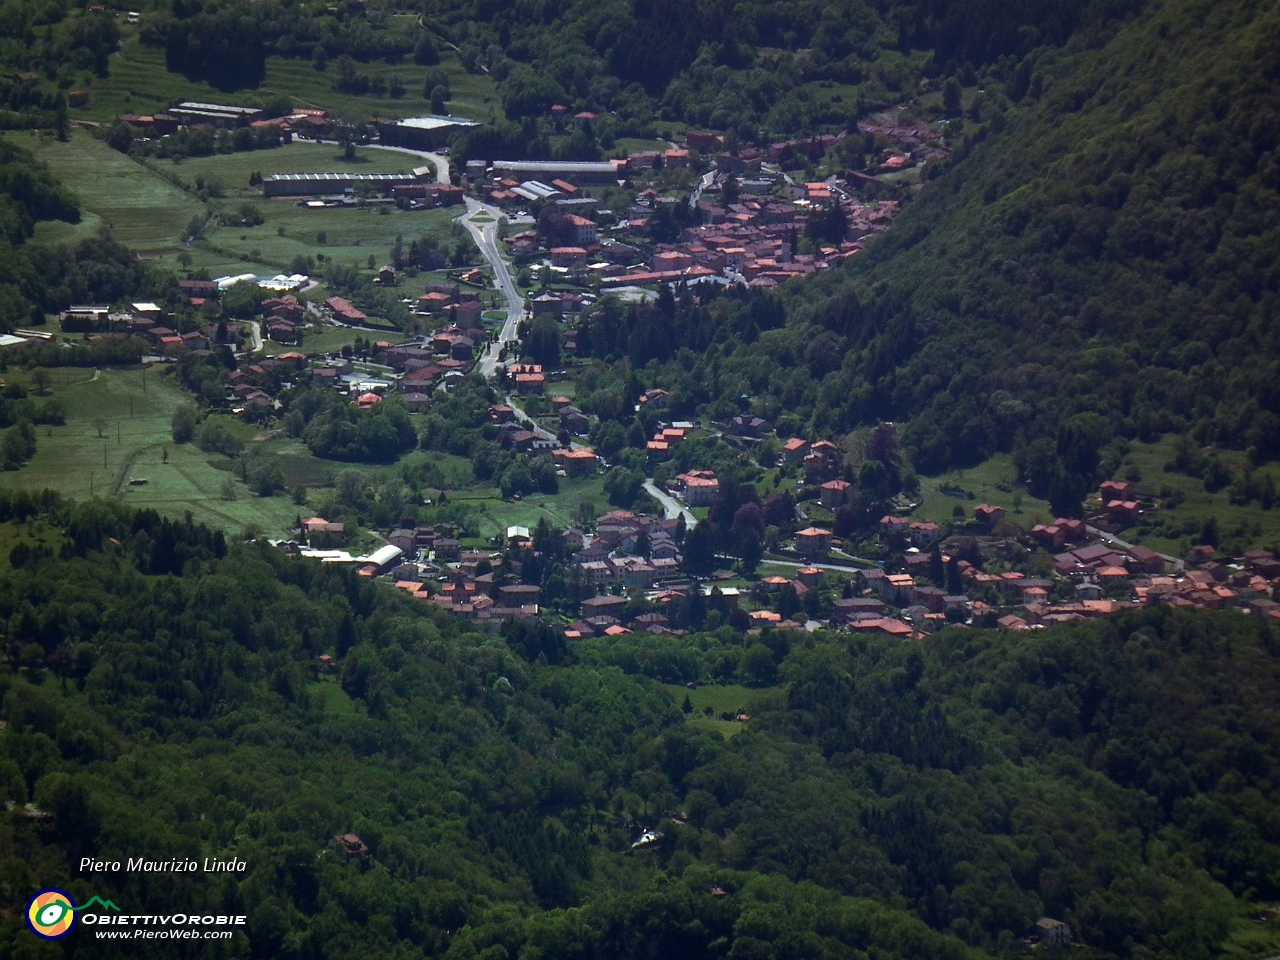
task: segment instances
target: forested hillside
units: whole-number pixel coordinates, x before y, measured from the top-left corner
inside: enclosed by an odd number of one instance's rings
[[[1265,949],[1267,932],[1244,919],[1280,894],[1280,819],[1275,805],[1280,636],[1240,616],[1155,611],[1037,634],[951,630],[923,646],[831,635],[761,637],[781,682],[761,689],[746,730],[729,741],[688,721],[664,689],[525,626],[486,636],[389,588],[254,543],[230,546],[203,528],[97,502],[79,506],[21,496],[0,501],[0,518],[15,547],[0,582],[6,660],[0,671],[0,793],[16,806],[0,822],[0,951],[31,950],[19,910],[31,890],[50,883],[132,907],[201,909],[249,915],[249,955],[266,957],[589,956],[964,958],[1018,952],[1014,942],[1042,914],[1065,919],[1094,956],[1214,957],[1245,932]],[[240,877],[76,873],[79,856],[234,856],[249,864]],[[740,633],[728,628],[687,642],[708,657],[743,655]],[[328,846],[333,834],[357,833],[370,853],[347,860]],[[633,851],[640,828],[655,828],[661,839]],[[23,817],[24,802],[52,816]]]
[[[800,133],[793,125],[809,97],[796,91],[805,81],[820,80],[862,85],[866,100],[909,96],[922,74],[931,78],[1006,62],[1010,65],[1039,46],[1062,44],[1079,28],[1092,29],[1139,7],[1137,0],[1112,0],[1087,4],[995,2],[979,4],[928,2],[788,0],[784,2],[629,2],[498,5],[478,0],[444,0],[427,23],[473,49],[501,81],[508,119],[535,115],[557,100],[615,109],[623,120],[677,120],[739,131],[752,140],[763,125],[771,129],[790,120],[793,128],[776,130],[784,137]],[[851,115],[847,109],[843,116],[817,117],[818,122],[841,124]]]
[[[1153,7],[1100,50],[1033,56],[1026,100],[978,128],[952,170],[930,184],[865,260],[825,278],[815,303],[812,288],[791,301],[794,323],[810,322],[847,338],[849,354],[824,395],[839,399],[827,418],[849,423],[872,415],[913,421],[903,436],[923,470],[972,461],[998,449],[1017,449],[1034,489],[1047,490],[1071,470],[1058,428],[1072,419],[1101,446],[1113,435],[1150,439],[1165,431],[1189,431],[1200,443],[1250,448],[1259,463],[1280,456],[1280,397],[1277,393],[1280,191],[1280,12],[1268,4],[1171,0]]]

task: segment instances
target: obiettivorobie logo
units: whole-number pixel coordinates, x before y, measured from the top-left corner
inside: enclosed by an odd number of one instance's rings
[[[207,915],[198,913],[150,914],[124,914],[114,902],[95,896],[79,907],[65,891],[47,887],[37,892],[29,901],[26,915],[29,928],[36,936],[46,940],[58,940],[69,934],[76,925],[81,913],[96,905],[104,912],[83,913],[83,924],[107,929],[95,933],[97,938],[128,939],[226,939],[232,937],[234,927],[245,927],[248,917],[240,915]]]
[[[76,913],[96,904],[119,913],[120,908],[110,901],[105,901],[95,896],[82,906],[76,906],[70,896],[63,891],[53,888],[46,888],[37,892],[29,902],[26,915],[29,927],[37,936],[47,940],[57,940],[69,934],[76,924]]]

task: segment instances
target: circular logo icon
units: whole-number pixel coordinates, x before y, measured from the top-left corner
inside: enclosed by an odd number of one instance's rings
[[[28,903],[27,918],[30,929],[39,937],[49,940],[60,939],[69,933],[75,924],[74,904],[70,896],[61,890],[47,888],[37,892]]]

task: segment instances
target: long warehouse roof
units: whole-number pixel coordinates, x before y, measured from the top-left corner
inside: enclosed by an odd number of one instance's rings
[[[311,173],[290,173],[286,174],[271,174],[264,178],[264,182],[297,181],[339,182],[344,181],[389,182],[412,181],[416,179],[414,175],[405,173],[399,174]]]
[[[551,171],[557,172],[598,173],[615,172],[619,164],[612,162],[558,161],[527,161],[497,160],[493,162],[493,168],[502,170],[536,172]]]
[[[479,126],[480,122],[457,117],[431,115],[387,121],[387,123],[398,126],[416,129],[430,130],[453,126],[467,127],[472,126]]]

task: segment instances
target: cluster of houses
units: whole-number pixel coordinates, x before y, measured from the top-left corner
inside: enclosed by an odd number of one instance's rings
[[[540,203],[558,212],[556,239],[546,250],[549,267],[601,288],[713,279],[771,289],[791,277],[811,275],[861,250],[868,238],[886,230],[900,207],[895,200],[862,202],[856,191],[870,175],[840,179],[794,185],[770,164],[797,153],[815,160],[846,136],[832,134],[771,144],[766,148],[726,149],[723,136],[690,130],[683,147],[634,153],[626,158],[595,163],[539,161],[468,162],[467,177],[485,200],[504,207]],[[663,206],[685,203],[683,199],[661,196],[654,189],[644,189],[626,211],[610,211],[618,222],[606,233],[593,218],[598,202],[580,188],[590,184],[615,184],[662,168],[688,167],[694,154],[712,158],[716,169],[710,183],[701,186],[696,202],[702,224],[685,229],[676,243],[633,243],[644,235]],[[845,236],[804,254],[798,248],[810,216],[834,205],[841,207],[846,225]],[[505,239],[514,256],[538,255],[540,236],[532,230]],[[888,149],[882,168],[889,172],[913,163],[910,153]],[[724,186],[731,177],[737,188],[732,195]],[[922,128],[930,142],[937,136],[927,128]]]
[[[285,294],[280,297],[272,297],[263,301],[261,308],[266,335],[273,341],[285,343],[297,343],[301,337],[298,329],[307,325],[307,310],[293,294]]]
[[[861,250],[868,238],[886,230],[899,209],[896,201],[887,200],[865,205],[854,196],[834,197],[831,185],[809,183],[795,200],[745,195],[723,207],[707,199],[697,203],[705,223],[685,229],[678,241],[649,247],[634,241],[642,237],[662,206],[682,202],[649,189],[641,192],[608,237],[602,236],[593,220],[575,213],[565,217],[573,235],[571,243],[552,246],[545,251],[546,266],[575,280],[601,289],[714,279],[718,282],[741,282],[756,288],[771,288],[793,277],[811,275]],[[810,214],[835,202],[842,206],[848,227],[844,241],[821,246],[811,253],[798,252],[799,240],[804,235]],[[538,254],[538,233],[531,231],[505,238],[511,253],[518,257]]]
[[[834,478],[841,468],[842,454],[839,447],[828,439],[821,439],[811,442],[799,437],[792,437],[784,441],[780,460],[781,464],[800,464],[803,469],[804,484],[822,483]],[[824,502],[831,509],[841,504]],[[830,489],[848,490],[848,485]],[[828,492],[824,486],[824,495]]]
[[[332,385],[365,408],[382,401],[386,393],[398,389],[410,410],[428,405],[432,389],[442,378],[467,372],[488,337],[481,325],[479,298],[458,283],[434,283],[426,285],[431,311],[443,317],[447,326],[420,341],[396,345],[381,340],[374,345],[390,375],[383,370],[359,369],[349,355],[318,356],[294,351],[250,362],[230,374],[231,400],[233,412],[249,414],[277,405],[273,397],[285,384],[309,377],[313,382]],[[245,344],[245,335],[234,322],[181,333],[165,324],[163,309],[158,304],[138,302],[118,312],[101,305],[74,305],[60,315],[64,332],[84,332],[93,337],[123,335],[146,339],[151,355],[170,358],[186,353],[207,356],[224,344],[239,352]],[[261,302],[263,336],[280,343],[297,344],[311,319],[307,307],[292,293],[282,293]],[[197,309],[219,294],[219,283],[212,280],[181,280],[179,284]],[[333,296],[324,302],[335,320],[361,325],[367,317],[344,298]]]
[[[837,196],[831,186],[824,182],[805,184],[803,195],[788,200],[745,194],[724,205],[705,199],[697,203],[705,223],[685,229],[677,243],[655,245],[649,263],[602,279],[601,287],[717,277],[746,282],[749,287],[770,289],[791,278],[810,276],[861,250],[869,237],[887,230],[899,207],[896,201],[887,200],[866,204],[851,195]],[[821,245],[811,253],[798,252],[799,238],[804,236],[810,215],[835,203],[843,208],[848,227],[844,239]],[[627,213],[626,230],[643,233],[662,200],[646,190]]]
[[[443,317],[448,324],[479,332],[481,328],[483,308],[480,298],[480,288],[476,285],[450,281],[439,282],[433,281],[427,283],[423,294],[418,298],[416,308],[419,315],[433,315]]]
[[[346,357],[330,357],[311,370],[311,379],[330,383],[344,393],[374,394],[377,400],[390,390],[397,390],[412,411],[427,406],[434,387],[446,378],[466,373],[489,339],[483,327],[482,308],[478,293],[471,286],[457,282],[428,282],[418,302],[418,313],[438,317],[444,323],[441,329],[420,339],[397,344],[378,340],[374,345],[385,367],[390,368],[390,377],[368,375],[357,372],[351,359]],[[331,297],[325,303],[337,320],[354,325],[363,324],[367,317],[342,297]]]
[[[1206,545],[1194,547],[1183,563],[1174,568],[1166,559],[1141,546],[1121,548],[1105,542],[1082,547],[1054,556],[1054,566],[1058,581],[1004,574],[1011,579],[1019,607],[999,619],[1000,625],[1014,630],[1090,618],[1136,607],[1164,605],[1200,609],[1237,609],[1251,615],[1280,619],[1280,606],[1272,598],[1280,587],[1280,563],[1270,551],[1256,550],[1226,563],[1213,560],[1214,548]],[[970,577],[977,586],[991,577],[973,572]],[[1055,600],[1052,594],[1073,593],[1071,597]]]
[[[1026,545],[1052,551],[1053,572],[1042,577],[1016,571],[988,573],[962,559],[955,564],[963,591],[950,593],[930,580],[931,552],[940,534],[937,523],[890,515],[881,519],[878,532],[884,544],[903,555],[902,572],[889,573],[879,568],[860,571],[854,578],[855,597],[839,601],[833,623],[847,620],[854,614],[867,620],[884,618],[886,611],[918,628],[927,628],[929,620],[964,620],[993,617],[1000,626],[1011,629],[1027,629],[1091,618],[1141,606],[1169,605],[1202,609],[1238,609],[1253,615],[1280,618],[1280,606],[1273,598],[1280,587],[1280,563],[1270,551],[1256,550],[1227,562],[1216,561],[1213,546],[1196,546],[1181,560],[1158,553],[1144,546],[1096,538],[1097,530],[1081,519],[1063,518],[1033,527]],[[1127,482],[1107,481],[1100,488],[1101,518],[1114,517],[1119,508],[1129,520],[1134,494]],[[1003,508],[981,503],[974,510],[975,520],[990,531],[1005,518]],[[983,546],[993,546],[998,538],[986,537]]]
[[[892,573],[875,566],[854,573],[846,596],[833,601],[827,627],[858,632],[871,631],[897,637],[920,639],[947,623],[981,622],[1015,630],[1034,629],[1093,618],[1143,606],[1169,605],[1205,609],[1237,609],[1249,615],[1280,619],[1280,604],[1273,599],[1280,587],[1280,561],[1270,551],[1256,550],[1228,563],[1213,561],[1213,547],[1197,546],[1177,569],[1147,548],[1095,543],[1055,556],[1055,577],[1039,577],[1016,571],[989,573],[963,559],[955,562],[960,582],[947,589],[929,579],[930,555],[913,548],[901,572]],[[881,525],[885,536],[901,543],[931,545],[937,538],[936,524],[900,523],[904,518],[885,517]],[[822,570],[811,567],[798,570],[795,578],[767,577],[760,582],[766,594],[789,586],[801,598],[821,579]],[[749,614],[755,625],[769,624],[776,629],[801,629],[804,625],[767,609]],[[952,559],[943,553],[942,561],[949,565]]]
[[[582,536],[580,532],[572,531],[565,536],[572,538],[581,537],[581,548],[574,553],[574,560],[583,581],[601,587],[616,583],[626,590],[637,589],[650,590],[658,580],[676,578],[681,575],[682,557],[676,540],[681,524],[681,519],[656,519],[640,514],[620,510],[610,512],[597,519],[594,536]]]
[[[237,349],[244,337],[230,324],[211,334],[196,329],[184,333],[165,325],[162,306],[149,302],[132,303],[127,309],[113,311],[107,305],[73,305],[59,315],[61,328],[64,332],[84,332],[92,338],[121,334],[147,340],[153,355],[171,357],[187,351],[208,355],[215,346],[227,345]],[[226,339],[218,340],[218,335],[223,335]]]
[[[125,309],[113,311],[106,305],[74,305],[60,313],[60,326],[65,333],[82,332],[92,335],[119,334],[143,337],[150,341],[154,355],[173,357],[184,351],[209,352],[213,347],[227,345],[238,351],[245,338],[235,324],[221,324],[213,334],[191,329],[184,334],[165,325],[164,308],[152,302],[137,302]],[[306,308],[292,292],[268,298],[261,303],[261,311],[264,333],[270,339],[284,343],[298,343],[301,338],[300,329],[309,323]],[[216,280],[184,279],[178,281],[179,288],[197,310],[219,297],[227,281],[247,278],[224,278],[223,284]],[[300,277],[276,279],[306,282],[308,278]]]
[[[659,427],[646,445],[648,454],[657,459],[665,459],[670,453],[673,447],[685,440],[695,427],[692,421],[676,421],[667,425]]]
[[[797,569],[793,577],[764,576],[755,592],[760,608],[735,614],[747,630],[808,630],[816,626],[919,640],[947,623],[982,623],[1020,631],[1098,617],[1128,609],[1161,604],[1209,609],[1235,608],[1253,616],[1280,618],[1280,604],[1272,599],[1280,588],[1280,561],[1271,551],[1255,550],[1231,562],[1216,561],[1212,546],[1195,546],[1184,561],[1175,561],[1144,548],[1103,542],[1083,543],[1085,529],[1060,520],[1083,541],[1054,557],[1054,573],[1043,577],[1012,570],[988,573],[972,562],[940,554],[950,571],[945,588],[932,580],[933,549],[941,535],[937,523],[890,515],[881,519],[879,531],[885,542],[904,554],[898,573],[874,566],[852,573],[844,596],[831,602],[829,616],[816,624],[797,611],[788,616],[767,607],[786,589],[801,599],[833,573],[816,563]],[[327,562],[352,562],[361,576],[387,576],[397,588],[458,615],[481,622],[543,617],[541,587],[520,582],[520,565],[495,552],[464,552],[453,529],[445,525],[391,530],[383,547],[368,556],[354,557],[339,548],[347,538],[343,525],[315,517],[303,521],[299,533],[305,549],[292,542],[288,547]],[[599,516],[592,535],[573,528],[559,534],[572,552],[573,576],[582,597],[580,618],[563,627],[568,640],[633,632],[678,633],[665,613],[650,612],[624,620],[632,595],[643,593],[651,611],[687,595],[692,587],[683,571],[680,545],[682,519],[661,519],[619,510]],[[796,534],[797,552],[823,558],[832,546],[831,532],[811,527]],[[736,612],[743,594],[735,588],[703,585],[702,593]],[[715,478],[705,471],[691,471],[677,480],[685,495]],[[513,547],[532,545],[527,528],[510,527],[506,541]]]
[[[352,564],[360,577],[386,576],[397,588],[455,614],[474,620],[526,619],[540,615],[541,587],[519,581],[519,563],[508,562],[501,553],[462,551],[455,528],[443,525],[396,529],[385,535],[386,545],[368,556],[354,556],[342,548],[349,535],[343,524],[313,516],[302,521],[296,539],[280,544],[284,550],[328,562]],[[656,519],[616,510],[599,518],[593,536],[572,529],[561,534],[573,553],[573,564],[585,591],[602,594],[609,590],[650,590],[659,580],[680,578],[681,556],[675,540],[681,521]],[[582,601],[583,614],[588,617],[626,606],[628,597],[596,595]],[[532,544],[528,529],[510,526],[507,531],[507,545],[518,549]]]
[[[279,408],[279,403],[275,398],[282,384],[289,381],[305,368],[308,359],[302,354],[291,350],[274,358],[265,358],[233,371],[228,375],[228,384],[231,394],[232,412],[249,419],[254,419]]]

